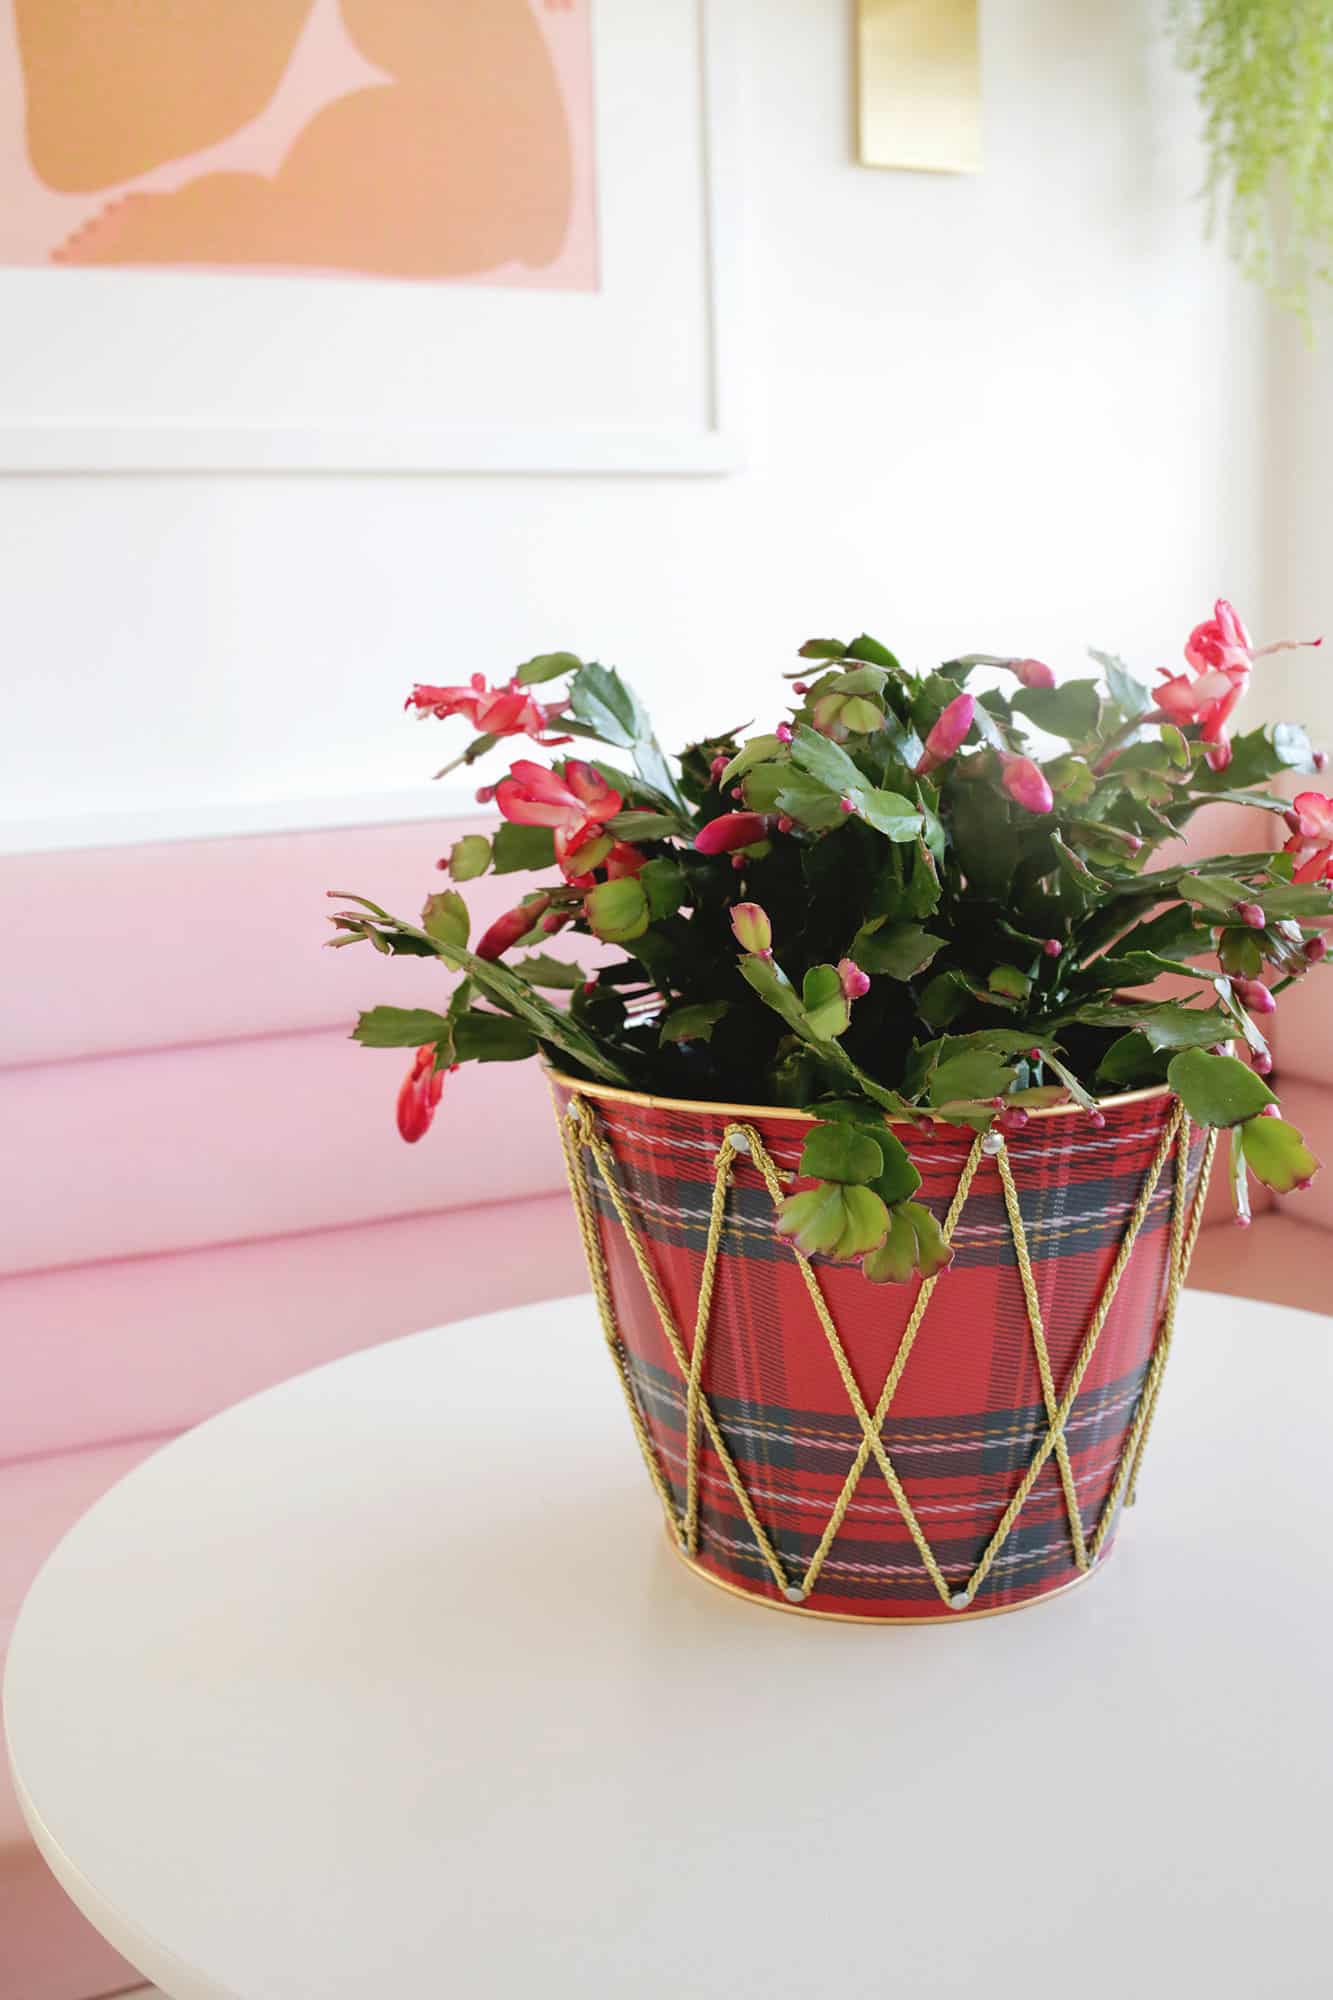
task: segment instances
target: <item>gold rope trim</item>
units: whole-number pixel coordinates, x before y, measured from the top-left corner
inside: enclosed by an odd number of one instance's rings
[[[585,1098],[574,1093],[559,1124],[575,1210],[606,1340],[614,1360],[640,1449],[680,1551],[692,1559],[698,1554],[699,1428],[701,1422],[775,1585],[787,1602],[802,1602],[814,1589],[869,1459],[874,1457],[935,1590],[952,1611],[968,1610],[1006,1541],[1049,1456],[1056,1454],[1076,1566],[1083,1573],[1096,1563],[1126,1487],[1130,1504],[1172,1340],[1177,1302],[1198,1234],[1218,1133],[1210,1132],[1192,1207],[1188,1201],[1190,1122],[1178,1103],[1163,1133],[1061,1397],[1056,1394],[1038,1291],[1012,1167],[1002,1133],[994,1151],[1036,1356],[1048,1429],[963,1590],[951,1591],[883,1441],[883,1427],[941,1273],[923,1280],[873,1413],[868,1410],[813,1266],[793,1242],[791,1248],[861,1433],[860,1443],[820,1539],[798,1585],[791,1583],[747,1492],[702,1384],[728,1193],[738,1154],[750,1154],[776,1209],[784,1198],[784,1183],[759,1131],[753,1125],[728,1122],[714,1160],[713,1190],[692,1341],[687,1350],[619,1185],[615,1159]],[[1091,1541],[1087,1542],[1064,1431],[1172,1148],[1177,1152],[1166,1297],[1159,1335],[1113,1482]],[[592,1155],[685,1385],[686,1501],[680,1518],[644,1417],[618,1327],[586,1165]],[[965,1162],[942,1231],[947,1242],[954,1234],[986,1148],[978,1132]]]

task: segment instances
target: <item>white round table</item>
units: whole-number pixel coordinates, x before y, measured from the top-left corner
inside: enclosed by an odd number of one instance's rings
[[[785,1616],[739,1601],[690,1574],[667,1547],[588,1299],[536,1306],[413,1336],[301,1377],[209,1421],[133,1472],[75,1527],[35,1582],[13,1642],[5,1693],[11,1758],[34,1835],[71,1897],[115,1946],[176,2000],[611,2000],[808,2000],[932,1996],[1324,1996],[1328,1991],[1331,1326],[1324,1318],[1198,1293],[1187,1297],[1137,1506],[1104,1573],[1052,1604],[955,1628],[873,1629]]]

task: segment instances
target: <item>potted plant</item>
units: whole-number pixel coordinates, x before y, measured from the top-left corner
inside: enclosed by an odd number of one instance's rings
[[[491,869],[535,870],[541,880],[474,943],[457,886],[428,896],[418,924],[341,891],[334,943],[437,958],[460,979],[437,1012],[374,1007],[354,1030],[363,1045],[414,1050],[397,1102],[402,1136],[419,1140],[457,1063],[545,1058],[602,1323],[640,1448],[681,1554],[715,1582],[807,1613],[887,1620],[977,1616],[1049,1595],[1086,1575],[1109,1548],[1148,1435],[1219,1132],[1241,1221],[1251,1174],[1282,1193],[1306,1184],[1317,1163],[1276,1107],[1263,1028],[1283,989],[1322,959],[1333,898],[1333,801],[1312,787],[1287,800],[1269,782],[1324,765],[1293,725],[1229,734],[1257,654],[1234,611],[1221,602],[1151,692],[1117,659],[1097,653],[1098,677],[1060,681],[1043,662],[973,654],[915,674],[872,638],[807,642],[783,717],[756,735],[728,729],[668,759],[631,689],[614,670],[560,652],[526,662],[506,685],[417,686],[408,703],[423,718],[465,717],[477,733],[459,764],[525,734],[554,754],[520,760],[477,797],[499,808],[499,831],[460,838],[443,864],[458,885]],[[1225,857],[1153,859],[1204,807],[1243,801],[1274,814],[1275,845]],[[580,966],[544,948],[565,930],[597,941],[596,965]]]

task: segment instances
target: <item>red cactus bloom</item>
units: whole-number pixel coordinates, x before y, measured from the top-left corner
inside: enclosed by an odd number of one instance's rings
[[[527,902],[510,909],[492,923],[475,947],[475,957],[486,960],[497,960],[543,919],[551,901],[548,895],[537,895]]]
[[[1277,1002],[1271,990],[1261,981],[1245,978],[1234,978],[1232,982],[1233,990],[1238,1000],[1252,1013],[1267,1015],[1276,1012]]]
[[[1215,772],[1227,768],[1232,756],[1227,724],[1246,690],[1255,658],[1303,645],[1318,646],[1322,640],[1278,642],[1256,649],[1242,620],[1227,600],[1217,600],[1212,618],[1194,627],[1183,650],[1196,679],[1159,670],[1160,684],[1154,695],[1158,709],[1179,725],[1198,724],[1204,741],[1210,745],[1206,761]]]
[[[461,713],[481,733],[497,736],[525,734],[545,743],[568,742],[569,737],[550,737],[545,733],[560,710],[544,705],[514,679],[502,687],[489,687],[482,675],[474,674],[467,686],[437,686],[417,683],[404,705],[415,710],[419,717],[434,716],[442,720]]]
[[[1297,858],[1292,880],[1300,884],[1333,879],[1333,798],[1310,791],[1296,795],[1288,819],[1293,829],[1284,851]]]
[[[417,1143],[429,1128],[442,1092],[444,1072],[435,1070],[436,1045],[427,1043],[416,1050],[412,1065],[399,1090],[396,1111],[398,1129],[402,1138],[409,1143]]]
[[[976,706],[975,696],[965,692],[955,697],[944,707],[927,736],[923,753],[915,767],[916,775],[924,775],[955,754],[972,727]]]
[[[1003,787],[1011,799],[1022,808],[1033,813],[1044,814],[1053,810],[1054,800],[1050,785],[1038,766],[1029,758],[1001,753]]]
[[[605,868],[608,879],[617,879],[630,876],[637,876],[642,870],[648,858],[641,849],[627,842],[618,841],[611,848],[605,859]]]
[[[560,775],[530,760],[518,760],[496,787],[496,801],[503,816],[516,824],[546,826],[563,833],[568,839],[606,820],[621,810],[624,800],[591,764],[573,758],[567,761]]]
[[[1025,658],[1009,662],[1010,669],[1024,686],[1031,689],[1050,689],[1056,685],[1056,677],[1049,665],[1037,659]]]
[[[744,811],[725,814],[708,822],[697,835],[694,843],[696,850],[707,855],[728,853],[766,838],[769,828],[769,818],[757,813]]]

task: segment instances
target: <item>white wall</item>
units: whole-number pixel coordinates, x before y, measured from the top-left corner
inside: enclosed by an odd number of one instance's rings
[[[718,0],[734,11],[740,60],[740,324],[729,333],[747,440],[744,470],[722,478],[47,477],[0,480],[0,584],[6,663],[3,814],[13,823],[86,814],[190,812],[197,829],[235,825],[244,805],[277,800],[289,822],[321,822],[320,798],[402,791],[404,810],[445,742],[399,714],[410,681],[505,669],[533,651],[559,645],[622,664],[650,699],[667,741],[774,710],[777,670],[804,636],[867,626],[914,660],[968,648],[1033,652],[1076,670],[1083,642],[1121,647],[1148,667],[1176,656],[1181,634],[1219,590],[1252,605],[1260,587],[1262,316],[1201,232],[1196,109],[1161,40],[1156,0],[985,0],[986,170],[974,179],[868,171],[851,164],[851,8],[824,0]],[[103,837],[92,820],[70,838]]]
[[[1317,344],[1311,344],[1295,320],[1276,326],[1270,349],[1268,397],[1271,420],[1268,487],[1270,503],[1265,525],[1265,637],[1305,637],[1326,633],[1321,652],[1284,655],[1260,666],[1265,708],[1305,721],[1318,741],[1333,748],[1333,561],[1329,560],[1333,525],[1333,313],[1326,302]]]

